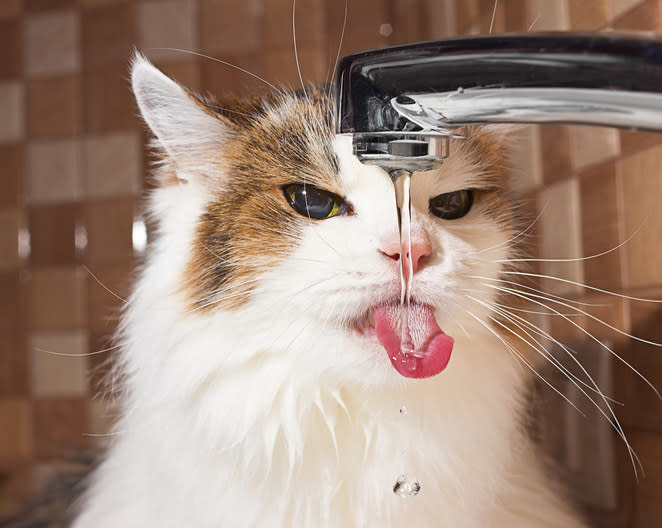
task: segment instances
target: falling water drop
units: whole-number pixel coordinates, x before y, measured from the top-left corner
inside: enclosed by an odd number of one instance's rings
[[[407,415],[408,411],[406,406],[403,405],[399,410],[399,413],[402,415]]]
[[[405,474],[401,474],[398,478],[395,483],[393,488],[393,492],[397,495],[402,498],[407,498],[412,497],[416,495],[420,492],[421,488],[420,483],[416,479],[412,478]]]

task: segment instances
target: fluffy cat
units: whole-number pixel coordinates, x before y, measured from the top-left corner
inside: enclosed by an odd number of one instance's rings
[[[294,93],[276,92],[262,99],[222,107],[193,96],[138,55],[133,64],[132,84],[142,115],[154,135],[160,158],[149,206],[157,231],[144,268],[126,309],[120,331],[121,359],[118,367],[122,413],[108,455],[93,476],[73,528],[138,527],[360,527],[364,526],[531,527],[578,527],[584,525],[551,483],[524,430],[524,410],[530,374],[504,345],[503,330],[488,321],[497,293],[475,277],[499,278],[518,232],[508,196],[503,134],[493,128],[470,128],[452,142],[449,159],[436,171],[417,173],[412,177],[412,233],[415,273],[412,292],[414,343],[424,359],[439,363],[421,378],[402,376],[384,341],[397,331],[400,289],[398,205],[391,180],[382,169],[360,163],[353,154],[351,138],[335,136],[334,100],[321,90]],[[394,482],[403,473],[421,482],[419,495],[405,499],[393,493]],[[440,348],[430,342],[441,334],[453,337],[451,357],[439,360]]]

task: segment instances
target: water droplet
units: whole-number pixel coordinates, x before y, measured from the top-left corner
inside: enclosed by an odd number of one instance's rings
[[[411,478],[405,474],[401,474],[398,478],[393,488],[393,492],[400,497],[405,498],[412,497],[418,494],[421,490],[421,486],[419,482],[415,479]]]
[[[464,93],[464,89],[463,87],[459,87],[458,86],[457,91],[459,94],[463,94]]]
[[[400,414],[405,415],[408,413],[407,407],[403,405],[399,410]]]

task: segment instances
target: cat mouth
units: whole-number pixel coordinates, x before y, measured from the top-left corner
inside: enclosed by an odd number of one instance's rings
[[[372,339],[376,339],[386,352],[392,365],[398,373],[407,378],[428,378],[436,375],[445,369],[449,362],[454,342],[453,338],[444,333],[435,319],[433,307],[427,304],[412,301],[408,308],[399,302],[392,302],[372,307],[356,326],[360,333]]]

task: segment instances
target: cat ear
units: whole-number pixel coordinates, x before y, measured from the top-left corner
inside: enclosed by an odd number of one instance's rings
[[[145,57],[138,53],[134,57],[131,67],[132,88],[139,108],[145,121],[157,139],[158,143],[177,165],[179,169],[185,168],[187,164],[198,160],[208,158],[214,153],[217,157],[229,133],[228,125],[193,96],[151,64]]]

